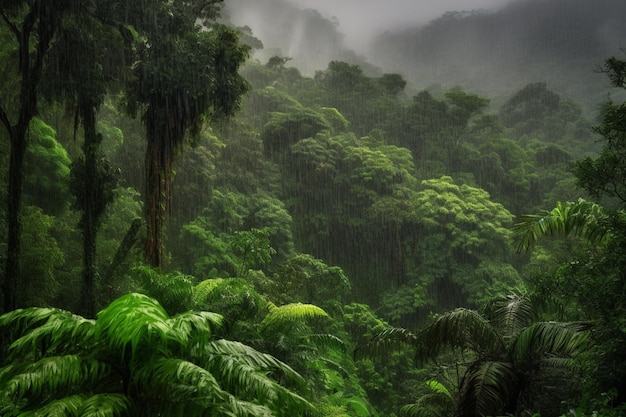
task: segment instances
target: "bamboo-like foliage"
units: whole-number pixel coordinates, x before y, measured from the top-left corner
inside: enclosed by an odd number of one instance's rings
[[[584,349],[587,338],[583,324],[544,322],[531,323],[533,316],[530,301],[524,297],[512,295],[494,301],[485,308],[485,313],[459,308],[441,315],[425,328],[415,333],[401,328],[388,329],[374,337],[368,344],[359,347],[355,352],[356,357],[368,356],[375,358],[411,346],[415,351],[416,360],[421,361],[436,358],[447,349],[465,351],[466,366],[460,367],[461,373],[458,383],[454,406],[454,415],[465,417],[496,415],[516,411],[516,401],[526,389],[532,375],[546,366],[565,370],[572,367],[574,358]],[[435,390],[403,409],[404,414],[414,416],[435,416],[442,411],[441,393]]]
[[[520,221],[513,227],[513,231],[518,241],[517,251],[521,253],[530,250],[542,236],[549,235],[582,237],[593,244],[603,244],[610,236],[611,231],[607,222],[608,216],[604,209],[599,205],[580,198],[577,202],[558,203],[554,209],[540,214],[522,216]]]
[[[280,380],[302,385],[304,380],[292,369],[277,359],[238,342],[212,339],[213,329],[221,324],[222,317],[216,313],[191,311],[170,317],[156,300],[141,294],[126,294],[98,313],[96,320],[88,320],[65,311],[37,308],[13,311],[0,317],[0,325],[6,333],[15,335],[5,362],[0,370],[0,416],[155,416],[198,416],[219,415],[242,416],[275,416],[300,415],[310,408],[310,404],[269,376],[277,376]]]

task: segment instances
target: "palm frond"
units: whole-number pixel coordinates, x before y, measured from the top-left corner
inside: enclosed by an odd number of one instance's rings
[[[531,324],[535,316],[532,304],[528,298],[515,294],[511,294],[506,296],[493,299],[485,308],[485,314],[488,320],[499,330],[501,335],[505,337],[511,336],[516,334],[522,329]]]
[[[416,334],[417,342],[416,360],[434,359],[444,347],[468,348],[480,355],[504,351],[504,344],[496,330],[487,319],[476,311],[462,308],[458,308],[445,313],[440,316],[432,323]]]
[[[425,384],[433,393],[442,394],[452,400],[452,396],[449,391],[444,385],[439,382],[435,380],[430,380],[425,382]]]
[[[154,269],[144,266],[134,267],[132,272],[139,277],[145,294],[158,300],[165,309],[171,314],[179,313],[192,307],[192,299],[194,287],[192,278],[179,272],[173,272],[164,274]]]
[[[129,398],[122,394],[106,393],[92,395],[85,399],[81,406],[77,415],[84,417],[122,417],[131,414],[132,404]]]
[[[386,356],[391,353],[403,351],[408,347],[418,347],[418,341],[416,335],[412,332],[406,329],[400,328],[389,328],[377,334],[369,341],[365,344],[359,346],[354,350],[353,355],[356,360],[366,358],[373,358]]]
[[[64,355],[44,358],[33,363],[20,367],[12,367],[13,374],[5,379],[5,383],[0,391],[0,397],[7,398],[14,398],[16,402],[24,400],[33,401],[45,397],[56,397],[71,394],[78,387],[90,387],[110,375],[111,369],[108,365],[93,359],[89,359],[76,355]]]
[[[440,393],[430,393],[422,396],[414,403],[402,406],[400,410],[400,415],[410,417],[446,417],[453,414],[453,401],[448,397]]]
[[[223,316],[216,313],[204,311],[196,312],[191,311],[179,314],[167,320],[167,324],[170,332],[178,333],[176,336],[171,336],[172,339],[192,342],[195,343],[208,341],[212,333],[212,327],[221,327],[223,320]]]
[[[261,331],[266,331],[272,328],[283,326],[296,322],[296,323],[313,318],[328,317],[328,314],[321,308],[311,304],[294,303],[276,307],[272,305],[261,323]]]
[[[546,235],[575,236],[583,237],[591,243],[602,243],[610,234],[610,228],[606,225],[607,214],[601,206],[580,198],[577,202],[558,203],[554,209],[537,215],[525,215],[521,217],[521,221],[513,227],[514,234],[519,241],[517,249],[519,253],[525,252],[532,248],[541,237]]]
[[[285,363],[268,354],[260,352],[249,346],[239,342],[222,339],[208,343],[204,354],[207,361],[213,362],[211,368],[215,368],[215,363],[218,363],[222,357],[233,357],[243,363],[258,369],[279,373],[293,383],[302,385],[306,382],[298,373]]]
[[[551,322],[538,322],[524,329],[513,341],[509,350],[509,355],[512,361],[519,363],[528,361],[539,360],[549,356],[566,357],[573,357],[579,354],[584,348],[588,336],[587,332],[583,331],[584,326],[579,324]]]
[[[81,395],[72,395],[70,396],[54,400],[53,400],[34,410],[28,411],[22,411],[19,415],[22,417],[37,417],[41,416],[52,417],[67,417],[80,415],[79,411],[84,401],[84,397]],[[8,414],[8,410],[3,410],[0,406],[0,412],[3,416],[6,411],[8,415],[14,415],[13,413]]]
[[[453,414],[454,404],[453,398],[448,389],[442,384],[434,380],[430,380],[425,383],[430,392],[420,397],[415,403],[403,406],[400,411],[401,415],[412,417],[443,417]]]
[[[78,316],[66,311],[50,309],[44,309],[43,315],[47,317],[43,323],[41,319],[37,319],[35,323],[42,323],[37,327],[33,328],[10,345],[11,357],[23,357],[27,355],[31,355],[38,350],[46,349],[42,353],[62,351],[66,353],[75,352],[82,349],[90,349],[95,328],[95,321]],[[36,309],[28,309],[28,312],[38,317],[42,317]]]
[[[13,310],[0,316],[0,327],[11,327],[12,330],[22,333],[26,331],[33,326],[37,325],[38,322],[45,321],[52,315],[58,314],[59,310],[55,308],[48,308],[32,307],[30,308]]]
[[[118,298],[98,313],[96,323],[95,338],[106,341],[110,349],[124,355],[129,347],[132,359],[135,355],[138,345],[142,343],[147,345],[159,342],[165,342],[169,338],[182,345],[186,343],[181,334],[177,332],[171,332],[168,323],[169,316],[161,305],[154,299],[145,295],[136,293],[129,293]]]
[[[502,415],[507,405],[513,398],[517,390],[518,379],[511,364],[507,362],[489,361],[477,363],[466,372],[461,385],[461,393],[457,412],[460,417]]]
[[[343,340],[331,334],[313,334],[305,336],[306,341],[314,345],[319,348],[324,347],[328,348],[342,352],[346,352],[346,346]]]
[[[203,280],[194,287],[192,297],[194,305],[197,305],[205,301],[207,297],[225,281],[223,278],[216,278],[212,279]]]
[[[209,398],[213,402],[225,401],[227,396],[223,391],[220,385],[211,372],[187,360],[175,358],[161,358],[147,362],[134,373],[131,383],[135,390],[141,392],[144,387],[151,387],[150,392],[151,396],[148,400],[159,398],[169,401],[191,401],[197,397]]]

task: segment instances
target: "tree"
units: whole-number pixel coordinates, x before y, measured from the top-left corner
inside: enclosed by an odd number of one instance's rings
[[[604,147],[597,158],[593,159],[589,157],[577,162],[574,171],[578,181],[578,186],[590,193],[594,198],[609,197],[615,197],[621,205],[626,204],[626,102],[620,103],[615,103],[609,100],[603,107],[601,115],[601,123],[594,128],[595,132],[601,135],[605,143]],[[604,70],[607,74],[613,86],[622,89],[626,89],[626,61],[613,57],[605,61]]]
[[[3,285],[3,310],[8,311],[17,307],[17,284],[20,268],[20,238],[22,226],[20,216],[20,209],[22,197],[23,163],[27,145],[27,132],[31,121],[37,112],[38,95],[37,91],[42,75],[45,59],[62,18],[73,2],[60,0],[56,1],[38,0],[33,1],[11,0],[4,3],[0,14],[3,23],[14,35],[17,52],[17,60],[13,69],[17,72],[20,82],[18,104],[13,111],[6,103],[0,104],[0,120],[8,132],[10,140],[10,153],[7,219],[8,229],[6,269]]]
[[[96,261],[97,251],[97,234],[102,222],[103,214],[114,198],[113,191],[117,184],[117,179],[113,169],[100,149],[103,135],[97,131],[96,113],[102,104],[106,93],[121,77],[127,69],[125,62],[130,40],[124,40],[123,36],[128,35],[126,27],[121,31],[109,21],[114,18],[110,9],[101,7],[103,3],[95,3],[67,17],[59,26],[57,39],[49,53],[44,92],[50,101],[61,101],[75,113],[74,135],[80,122],[83,127],[82,155],[72,163],[71,190],[75,198],[73,208],[81,212],[80,227],[83,237],[83,266],[79,312],[88,317],[94,317],[97,310],[97,288],[99,277]]]
[[[212,337],[215,328],[219,327],[222,317],[216,313],[190,311],[170,317],[157,301],[145,295],[130,293],[115,300],[98,314],[96,320],[91,320],[60,310],[48,308],[32,308],[14,311],[0,317],[0,326],[16,337],[9,350],[9,356],[0,371],[0,411],[2,415],[51,414],[62,416],[149,416],[157,414],[176,416],[227,415],[254,416],[291,416],[309,409],[310,403],[281,385],[269,375],[296,384],[302,383],[303,379],[287,365],[242,343]]]
[[[584,352],[587,337],[583,326],[578,324],[550,322],[533,322],[533,311],[528,299],[514,295],[500,298],[487,305],[483,312],[459,308],[440,315],[430,324],[416,333],[400,328],[394,328],[381,332],[368,343],[358,348],[356,354],[376,357],[399,348],[402,343],[414,348],[416,362],[438,358],[451,349],[457,363],[448,363],[457,370],[458,377],[456,383],[456,400],[454,406],[454,415],[466,417],[496,415],[521,411],[545,411],[547,416],[560,410],[549,409],[551,404],[559,404],[554,398],[567,399],[568,392],[563,392],[551,385],[541,385],[543,378],[552,379],[563,387],[570,387],[565,382],[573,376],[568,371],[575,357]]]
[[[147,188],[145,194],[147,223],[146,260],[151,266],[162,267],[164,262],[163,241],[165,233],[165,219],[170,204],[172,172],[172,163],[176,154],[182,152],[185,136],[198,134],[204,122],[218,117],[231,115],[238,109],[241,96],[247,89],[247,82],[236,72],[247,56],[247,47],[239,44],[236,32],[222,25],[211,23],[217,16],[218,1],[212,0],[178,3],[152,0],[154,4],[150,7],[135,5],[125,7],[141,7],[134,11],[140,18],[131,22],[136,28],[143,42],[138,46],[138,64],[135,68],[136,81],[128,91],[128,109],[133,116],[141,108],[146,129],[147,143],[145,163]],[[198,18],[202,21],[203,27],[196,24]]]

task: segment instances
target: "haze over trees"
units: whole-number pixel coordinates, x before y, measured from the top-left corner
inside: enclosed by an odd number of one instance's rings
[[[332,52],[310,49],[340,39],[338,25],[314,10],[299,11],[278,0],[254,3],[260,16],[283,6],[290,30],[306,34],[290,49],[258,34],[253,24],[237,27],[231,21],[246,14],[217,0],[124,2],[11,0],[0,3],[0,123],[0,162],[2,293],[0,332],[0,415],[5,416],[382,416],[620,416],[626,408],[624,341],[625,230],[624,89],[626,58],[606,35],[587,45],[570,36],[576,26],[583,38],[601,26],[618,40],[623,28],[611,24],[624,6],[608,0],[592,10],[578,3],[523,1],[498,13],[450,13],[418,30],[386,35],[378,40],[386,58],[360,57],[334,42]],[[522,80],[510,66],[486,59],[486,48],[519,60],[538,57],[532,73]],[[493,83],[480,83],[458,65],[462,60]],[[507,41],[521,34],[517,48],[502,52]],[[301,61],[300,49],[326,62]],[[478,48],[454,49],[460,38]],[[529,30],[515,22],[528,17]],[[566,46],[557,53],[552,48],[556,41]],[[541,14],[557,23],[544,25]],[[442,52],[457,51],[455,60]]]

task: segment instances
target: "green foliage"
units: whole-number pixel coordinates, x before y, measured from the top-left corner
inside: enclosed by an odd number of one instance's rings
[[[413,347],[417,361],[439,358],[450,349],[460,355],[463,363],[448,364],[457,368],[457,392],[453,406],[456,414],[467,416],[500,415],[507,412],[514,413],[520,411],[518,407],[526,407],[526,411],[549,406],[543,403],[533,384],[541,384],[543,373],[558,368],[562,383],[573,376],[569,371],[574,365],[573,358],[585,353],[587,336],[582,326],[568,323],[536,322],[520,328],[502,323],[525,323],[528,316],[527,300],[513,296],[495,301],[498,308],[489,309],[493,319],[476,311],[464,309],[456,309],[440,315],[430,324],[416,333],[400,328],[392,328],[384,331],[357,350],[357,354],[380,357],[397,350],[404,344]],[[436,395],[423,397],[414,404],[403,409],[409,415],[434,415],[449,406],[452,397],[437,384],[430,383]],[[552,395],[563,395],[563,391],[552,389]],[[547,386],[539,385],[540,389],[547,390]],[[548,399],[554,403],[554,396]]]
[[[517,252],[528,251],[542,236],[553,235],[581,237],[592,243],[605,243],[610,234],[607,214],[602,206],[580,199],[576,202],[558,203],[554,209],[538,215],[525,215],[521,217],[521,221],[514,226],[513,230],[519,241]]]
[[[193,277],[185,275],[179,272],[162,273],[146,266],[137,266],[131,271],[131,275],[137,278],[146,294],[158,300],[165,310],[170,314],[175,314],[183,312],[193,308],[192,299],[194,291],[194,281]]]
[[[232,238],[229,242],[230,248],[235,256],[240,260],[241,264],[237,274],[244,277],[250,268],[260,269],[259,267],[269,262],[272,256],[276,251],[270,246],[269,237],[269,231],[267,228],[261,229],[254,228],[249,231],[241,231],[235,232]]]
[[[25,305],[34,305],[43,306],[50,305],[61,288],[61,283],[57,275],[59,268],[65,263],[65,257],[53,232],[55,218],[49,215],[44,214],[40,208],[28,206],[23,209],[24,223],[22,237],[24,248],[21,254],[21,267],[19,284],[18,288],[21,301]]]
[[[56,131],[39,118],[34,118],[29,125],[29,132],[30,138],[25,157],[25,173],[24,184],[27,201],[42,208],[48,214],[58,214],[68,206],[69,198],[70,160],[66,151],[56,138]]]
[[[170,317],[156,300],[143,295],[131,293],[119,298],[99,313],[96,320],[87,320],[61,310],[33,308],[11,312],[0,317],[0,325],[17,336],[9,349],[11,360],[0,369],[1,407],[3,415],[27,415],[51,411],[63,416],[76,415],[147,416],[157,412],[172,415],[202,415],[209,413],[224,415],[255,415],[280,416],[303,412],[310,408],[310,404],[269,377],[268,372],[279,374],[287,381],[302,383],[301,377],[285,364],[244,344],[223,340],[212,340],[213,329],[221,323],[222,317],[214,313],[191,311]]]

